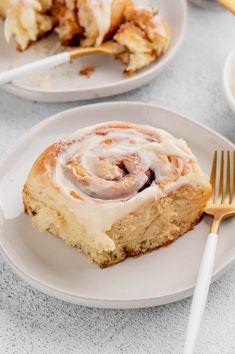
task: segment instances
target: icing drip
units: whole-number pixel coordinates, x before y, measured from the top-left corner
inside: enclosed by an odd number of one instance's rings
[[[97,26],[98,26],[99,34],[96,40],[96,46],[100,45],[103,41],[105,36],[109,30],[111,25],[111,18],[112,4],[112,0],[89,0],[89,5],[95,18]]]

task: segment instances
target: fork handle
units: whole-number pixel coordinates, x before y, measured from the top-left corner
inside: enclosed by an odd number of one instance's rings
[[[210,233],[207,240],[202,259],[194,293],[191,308],[187,330],[184,350],[184,354],[193,354],[196,340],[205,308],[208,293],[211,280],[216,251],[218,236],[216,233]]]
[[[16,79],[24,77],[35,72],[51,68],[61,64],[66,63],[70,61],[70,56],[68,52],[64,52],[59,54],[42,59],[13,69],[0,73],[0,85],[11,82],[12,81]]]

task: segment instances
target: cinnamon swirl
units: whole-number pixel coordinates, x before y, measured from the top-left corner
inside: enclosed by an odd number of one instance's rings
[[[177,139],[165,131],[151,127],[119,122],[109,122],[79,130],[69,137],[49,146],[34,163],[23,190],[23,200],[26,213],[31,214],[33,223],[41,231],[48,230],[54,235],[64,240],[66,244],[75,246],[101,267],[105,267],[121,261],[127,257],[142,254],[169,244],[194,226],[200,219],[210,193],[210,185],[207,178],[201,170],[195,157],[183,140]]]

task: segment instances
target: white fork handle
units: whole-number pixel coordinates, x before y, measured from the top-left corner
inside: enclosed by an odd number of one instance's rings
[[[194,292],[191,308],[186,336],[184,351],[184,354],[193,354],[198,332],[199,330],[205,307],[211,279],[215,257],[218,238],[218,235],[214,233],[210,233],[207,240],[201,263],[196,285]]]
[[[16,79],[21,78],[38,71],[45,70],[70,61],[70,56],[68,52],[64,52],[53,56],[27,64],[23,66],[22,66],[0,73],[0,85],[10,82]]]

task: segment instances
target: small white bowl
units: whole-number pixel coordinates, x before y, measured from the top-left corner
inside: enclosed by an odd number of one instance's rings
[[[234,113],[235,113],[235,49],[234,47],[227,57],[224,65],[223,74],[223,84],[226,97],[230,106]],[[232,85],[234,85],[234,94],[232,91]],[[234,84],[233,82],[234,79]]]

